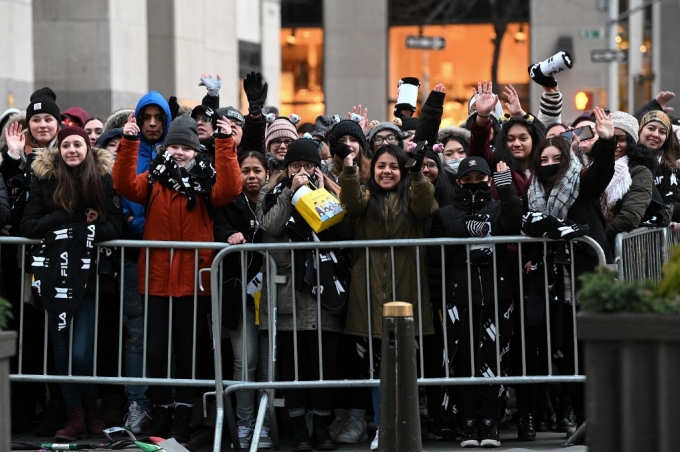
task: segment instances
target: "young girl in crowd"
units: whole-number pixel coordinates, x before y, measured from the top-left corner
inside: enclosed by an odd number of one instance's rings
[[[90,145],[94,146],[99,137],[101,136],[104,131],[103,129],[104,125],[104,119],[97,117],[91,117],[84,122],[83,128],[89,137]]]
[[[324,298],[334,292],[329,286],[320,294],[321,306],[317,301],[317,291],[320,283],[316,281],[316,270],[311,271],[316,265],[315,253],[294,252],[292,257],[290,251],[273,249],[270,253],[276,263],[280,275],[286,277],[286,283],[274,288],[268,286],[265,274],[260,307],[260,330],[269,331],[270,308],[266,302],[268,290],[277,290],[277,309],[276,313],[279,373],[280,381],[309,380],[319,380],[319,354],[323,359],[323,378],[331,380],[337,378],[338,346],[344,323],[344,309],[325,309]],[[262,242],[275,244],[293,241],[311,241],[345,240],[351,237],[349,221],[346,220],[317,234],[313,232],[291,203],[296,190],[312,181],[318,188],[324,188],[337,197],[340,191],[338,186],[321,172],[321,161],[316,143],[312,140],[303,138],[292,141],[283,161],[283,170],[271,179],[268,185],[260,192],[257,208],[257,217],[264,231]],[[333,390],[326,388],[308,390],[286,389],[286,405],[293,427],[293,451],[302,452],[317,450],[335,450],[336,446],[330,437],[329,430]],[[313,434],[310,442],[305,416],[306,397],[310,394],[313,411]],[[297,336],[297,362],[296,364],[294,344]],[[322,331],[320,344],[318,329]]]
[[[496,342],[501,351],[508,350],[513,326],[513,280],[511,266],[507,265],[509,257],[506,246],[477,245],[470,247],[469,256],[465,246],[457,246],[447,250],[444,273],[447,278],[445,295],[447,311],[444,316],[448,327],[449,375],[456,378],[474,376],[478,377],[492,375],[502,376],[508,374],[508,359],[496,356]],[[459,166],[455,201],[441,209],[435,218],[431,233],[431,237],[484,237],[519,234],[522,220],[521,205],[512,185],[512,177],[508,167],[502,162],[498,162],[494,180],[501,201],[492,200],[491,171],[482,157],[467,157]],[[497,420],[500,415],[502,396],[506,389],[500,385],[457,387],[455,399],[463,421],[462,447],[500,447]],[[441,261],[439,247],[434,247],[430,252]],[[475,367],[471,370],[471,360],[474,356]],[[470,273],[472,286],[467,286]],[[497,359],[501,364],[501,368],[496,367]],[[499,297],[495,305],[495,292]]]
[[[364,185],[370,174],[370,160],[366,156],[367,142],[364,133],[359,124],[351,120],[343,120],[332,127],[331,131],[327,135],[330,150],[332,157],[326,166],[328,176],[330,177],[337,183],[343,167],[343,163],[341,158],[335,154],[335,150],[338,145],[343,146],[349,146],[352,151],[352,156],[358,167],[361,180]]]
[[[222,322],[228,329],[234,356],[233,380],[257,381],[265,381],[267,377],[269,344],[266,336],[260,336],[255,321],[255,287],[261,286],[255,280],[262,281],[261,269],[263,258],[262,253],[253,252],[245,254],[243,262],[240,253],[233,253],[224,258],[224,280],[222,300]],[[261,243],[263,231],[255,213],[259,193],[266,181],[267,165],[263,155],[256,151],[248,151],[240,154],[238,160],[241,170],[242,192],[234,201],[215,210],[214,221],[215,240],[233,245],[252,243]],[[256,415],[255,390],[241,390],[236,392],[236,411],[240,444],[243,449],[249,449]],[[268,416],[259,439],[260,448],[269,448],[273,447],[269,432]],[[243,323],[242,280],[242,265],[246,265],[246,278],[247,302],[245,308],[245,323]],[[247,356],[243,356],[243,344],[245,340]],[[247,369],[245,379],[242,373],[247,360]]]
[[[146,223],[143,240],[214,242],[212,208],[218,208],[233,200],[241,191],[241,180],[231,127],[224,117],[216,121],[221,130],[215,141],[216,151],[215,169],[206,154],[201,153],[196,121],[186,114],[177,118],[171,123],[163,147],[152,162],[149,171],[136,175],[139,140],[139,128],[133,115],[128,118],[113,170],[114,183],[121,196],[146,206]],[[168,378],[168,349],[171,340],[174,350],[175,378],[192,379],[194,337],[200,337],[210,310],[209,278],[205,275],[200,284],[207,289],[199,294],[194,304],[194,288],[198,286],[199,270],[211,267],[214,250],[193,250],[148,249],[149,275],[146,274],[147,251],[142,250],[138,267],[138,293],[148,295],[147,370],[150,378]],[[194,391],[192,387],[178,386],[174,390],[169,386],[151,386],[150,391],[155,405],[149,435],[163,437],[173,437],[181,443],[189,440]],[[172,338],[167,332],[172,318]]]
[[[395,144],[388,144],[377,149],[371,163],[370,176],[365,187],[361,187],[358,169],[349,149],[335,151],[343,159],[344,169],[340,176],[341,192],[339,197],[353,221],[355,240],[387,240],[424,238],[423,222],[436,213],[439,207],[434,197],[434,190],[421,171],[425,154],[423,148],[415,157],[415,163],[408,172],[406,168],[407,157],[404,151]],[[415,248],[399,247],[394,249],[394,262],[388,248],[371,248],[368,263],[364,250],[358,250],[354,253],[345,334],[363,337],[373,341],[373,350],[379,353],[382,334],[382,310],[385,303],[396,300],[408,301],[414,304],[414,323],[418,335],[419,312],[422,308],[423,334],[433,334],[432,317],[430,308],[427,271],[421,266],[420,285],[415,281],[417,260],[424,262],[424,248],[417,257]],[[364,378],[369,378],[367,353],[359,371]],[[379,423],[379,403],[374,403],[375,422]],[[356,347],[369,349],[365,339],[359,339]],[[379,437],[377,433],[370,449],[377,450]],[[371,322],[372,339],[369,336],[368,322]],[[366,299],[369,283],[370,287],[370,300]],[[367,266],[372,279],[367,280]],[[417,306],[419,294],[422,304]],[[367,306],[370,301],[370,314]]]
[[[96,306],[93,280],[88,284],[88,278],[94,274],[96,266],[91,264],[91,271],[79,272],[82,262],[96,262],[96,256],[89,254],[93,241],[105,241],[117,239],[122,231],[122,215],[120,199],[115,193],[110,173],[114,161],[107,152],[91,148],[88,135],[79,127],[67,127],[58,134],[58,148],[49,148],[39,153],[33,163],[34,178],[31,183],[30,196],[21,225],[21,232],[24,237],[44,239],[42,257],[61,263],[39,272],[40,268],[34,264],[37,281],[40,277],[41,298],[48,312],[49,333],[51,338],[58,375],[69,375],[69,318],[60,318],[64,309],[73,316],[73,348],[70,353],[73,375],[91,375],[93,371],[93,348]],[[68,415],[67,424],[54,435],[57,440],[73,441],[88,433],[92,436],[101,436],[105,425],[98,412],[94,385],[62,383],[61,388]],[[72,297],[67,308],[55,297],[56,283],[63,287],[65,281]]]

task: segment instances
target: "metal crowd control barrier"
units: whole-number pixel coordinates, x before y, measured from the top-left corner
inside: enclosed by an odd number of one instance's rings
[[[68,375],[48,374],[48,333],[45,313],[40,332],[33,331],[24,323],[26,306],[29,295],[25,292],[30,290],[30,259],[16,259],[22,276],[21,281],[10,281],[15,284],[21,284],[19,300],[9,300],[14,303],[20,303],[18,336],[17,371],[9,376],[12,382],[40,382],[130,385],[158,385],[173,386],[214,387],[214,379],[198,378],[196,366],[197,349],[196,322],[208,320],[196,318],[197,298],[204,289],[201,283],[202,275],[211,269],[198,270],[198,251],[208,249],[219,250],[229,245],[225,243],[210,242],[137,241],[126,240],[118,240],[96,244],[97,248],[117,248],[120,253],[119,259],[120,267],[117,281],[118,289],[118,333],[116,375],[99,375],[97,370],[100,357],[98,353],[98,343],[101,339],[98,328],[106,319],[100,319],[101,303],[101,295],[99,289],[99,274],[96,279],[94,350],[94,361],[91,375],[73,375],[72,358],[70,354]],[[148,287],[149,261],[149,249],[170,249],[170,260],[175,250],[186,249],[193,250],[196,264],[194,270],[194,296],[193,355],[192,377],[188,379],[173,378],[169,363],[165,378],[131,377],[123,375],[124,337],[123,327],[124,303],[123,283],[125,278],[125,249],[139,248],[141,253],[146,253],[146,287]],[[24,350],[27,335],[42,333],[42,365],[40,371],[31,373],[25,371],[27,360],[37,360],[37,356],[25,356]],[[0,242],[0,252],[6,252],[8,245],[18,246],[17,256],[26,256],[27,246],[39,244],[41,241],[15,237],[1,237]],[[143,357],[147,356],[148,295],[140,295],[144,310],[144,328]],[[147,375],[147,361],[143,359],[142,375]],[[172,325],[168,325],[169,344],[171,343]],[[69,348],[72,351],[73,340],[71,327]],[[96,255],[99,264],[100,252]],[[112,359],[109,355],[102,360]],[[170,306],[174,302],[170,296]],[[133,291],[137,293],[136,286]]]
[[[217,413],[214,444],[214,452],[220,451],[225,417],[225,401],[229,405],[230,394],[236,390],[262,390],[250,450],[256,452],[266,410],[270,411],[271,427],[275,448],[279,448],[278,434],[273,413],[273,406],[284,406],[273,397],[276,389],[338,388],[343,387],[379,387],[379,380],[374,374],[372,341],[368,341],[369,379],[330,380],[323,377],[323,356],[319,345],[319,380],[305,381],[298,379],[298,363],[295,359],[295,381],[278,381],[276,377],[277,353],[277,284],[287,284],[287,278],[273,261],[272,251],[286,251],[290,254],[292,273],[292,293],[296,294],[295,279],[296,251],[307,250],[352,249],[356,253],[364,254],[368,263],[371,249],[378,248],[390,250],[393,297],[399,283],[394,279],[395,255],[402,248],[415,248],[417,259],[415,276],[418,286],[418,300],[406,300],[415,303],[414,310],[418,318],[418,360],[421,378],[417,379],[420,386],[484,385],[495,384],[523,384],[549,382],[585,382],[585,375],[579,372],[576,315],[576,286],[574,260],[584,255],[584,247],[592,248],[600,265],[606,264],[604,252],[594,240],[588,237],[581,237],[569,242],[559,242],[548,239],[536,239],[523,236],[458,239],[383,240],[276,244],[268,243],[229,246],[218,253],[213,262],[211,272],[213,331],[221,331],[221,301],[219,294],[221,279],[218,271],[223,259],[231,253],[240,253],[243,262],[247,252],[259,252],[265,255],[263,270],[267,286],[267,299],[260,302],[269,304],[268,326],[269,356],[268,381],[262,382],[245,381],[245,371],[241,382],[223,380],[221,341],[215,335],[215,391],[205,395],[216,395]],[[547,375],[527,375],[526,357],[525,312],[524,302],[517,303],[506,312],[499,312],[499,299],[498,286],[494,285],[494,318],[495,328],[492,333],[496,349],[495,369],[490,369],[489,376],[423,378],[424,362],[422,287],[420,277],[427,269],[428,263],[420,260],[420,249],[434,249],[442,268],[446,267],[446,248],[453,245],[464,246],[468,263],[471,249],[481,244],[489,245],[495,257],[497,248],[512,245],[517,247],[516,257],[511,262],[492,262],[494,281],[498,280],[498,265],[507,265],[513,268],[519,282],[518,294],[519,300],[524,300],[523,268],[523,247],[542,246],[543,276],[548,282],[548,263],[545,257],[554,242],[568,247],[569,263],[563,265],[565,274],[563,301],[568,300],[574,352],[573,374],[557,375],[553,372],[551,337],[551,314],[557,303],[550,302],[548,284],[544,284],[546,356]],[[501,357],[509,350],[501,350],[497,338],[501,333],[498,320],[503,315],[508,315],[519,306],[521,340],[522,370],[514,369],[515,376],[503,376],[501,370]],[[227,423],[232,434],[233,448],[240,449],[234,416],[230,409],[226,409]],[[298,333],[295,295],[293,295],[293,327],[294,357],[298,356]],[[320,345],[322,341],[321,319],[322,312],[320,291],[316,291],[318,318],[316,331]],[[471,357],[470,370],[472,375],[476,375],[472,320],[469,315]],[[447,335],[447,321],[443,325],[445,370],[450,368]],[[367,311],[370,318],[371,275],[366,264],[367,292]],[[449,315],[445,296],[440,302],[432,301],[435,310],[440,308],[443,316]],[[468,304],[472,311],[471,270],[468,264]],[[241,321],[246,322],[246,286],[242,284],[243,317]],[[447,274],[442,270],[441,291],[447,293]],[[317,281],[319,253],[314,253],[316,261]],[[371,319],[367,318],[368,331],[371,338]],[[242,281],[246,280],[246,269],[242,268]],[[243,341],[245,358],[246,341]]]
[[[658,228],[642,227],[626,233],[619,233],[615,239],[615,256],[614,261],[617,266],[618,279],[638,282],[648,279],[659,281],[663,264],[670,258],[670,250],[673,234],[671,228]]]

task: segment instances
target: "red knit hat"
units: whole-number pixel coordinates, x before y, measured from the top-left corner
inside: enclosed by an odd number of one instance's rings
[[[83,128],[78,127],[70,126],[72,127],[67,127],[61,130],[58,135],[58,146],[61,147],[63,140],[72,135],[77,135],[81,137],[85,140],[88,149],[90,148],[90,144],[89,137]]]

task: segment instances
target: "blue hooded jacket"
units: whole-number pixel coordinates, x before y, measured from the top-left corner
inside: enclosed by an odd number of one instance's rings
[[[156,147],[163,144],[167,134],[169,126],[172,120],[169,106],[165,98],[158,92],[153,90],[143,96],[139,101],[135,109],[135,117],[139,126],[142,124],[141,113],[146,106],[153,105],[157,105],[164,113],[165,122],[162,134],[158,142],[151,144],[144,138],[141,132],[139,134],[140,141],[138,154],[137,173],[138,174],[148,171],[152,160],[156,157]],[[142,240],[145,220],[145,206],[135,203],[123,198],[122,203],[124,215],[131,213],[134,219],[125,223],[122,238],[132,240]]]

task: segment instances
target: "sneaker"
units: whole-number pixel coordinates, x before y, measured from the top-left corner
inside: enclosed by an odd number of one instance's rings
[[[376,432],[375,438],[372,441],[370,446],[370,450],[373,451],[377,451],[379,446],[379,428]]]
[[[173,411],[172,407],[155,406],[152,412],[152,416],[150,426],[148,432],[148,436],[154,436],[163,438],[167,438],[172,424],[172,419]]]
[[[499,436],[498,425],[496,419],[487,418],[482,420],[481,427],[481,440],[480,445],[483,447],[500,447],[501,444]]]
[[[138,402],[132,402],[129,407],[128,412],[124,418],[124,428],[130,431],[135,434],[139,434],[143,432],[146,428],[150,420],[150,416],[146,411],[142,411],[137,403]]]
[[[260,437],[258,445],[258,449],[272,449],[274,446],[270,433],[270,427],[264,425],[261,430]]]
[[[478,423],[476,419],[471,418],[463,420],[463,428],[461,440],[461,447],[465,448],[472,447],[480,447],[480,434],[479,427]]]
[[[531,413],[525,412],[520,414],[517,424],[518,436],[518,441],[534,441],[536,438],[536,431],[534,427],[534,415]]]
[[[349,416],[344,425],[342,432],[337,437],[336,442],[342,444],[355,444],[368,440],[367,427],[365,419],[361,419],[354,416]]]
[[[437,441],[446,442],[455,441],[456,437],[455,433],[442,421],[435,421],[431,420],[427,426],[427,431],[425,437],[430,440]]]
[[[253,433],[253,429],[247,426],[239,425],[238,428],[238,436],[241,449],[248,450],[251,442]]]
[[[329,432],[331,437],[333,441],[337,442],[338,436],[343,432],[345,424],[349,418],[349,414],[347,410],[336,409],[335,412],[335,418],[329,427]]]

